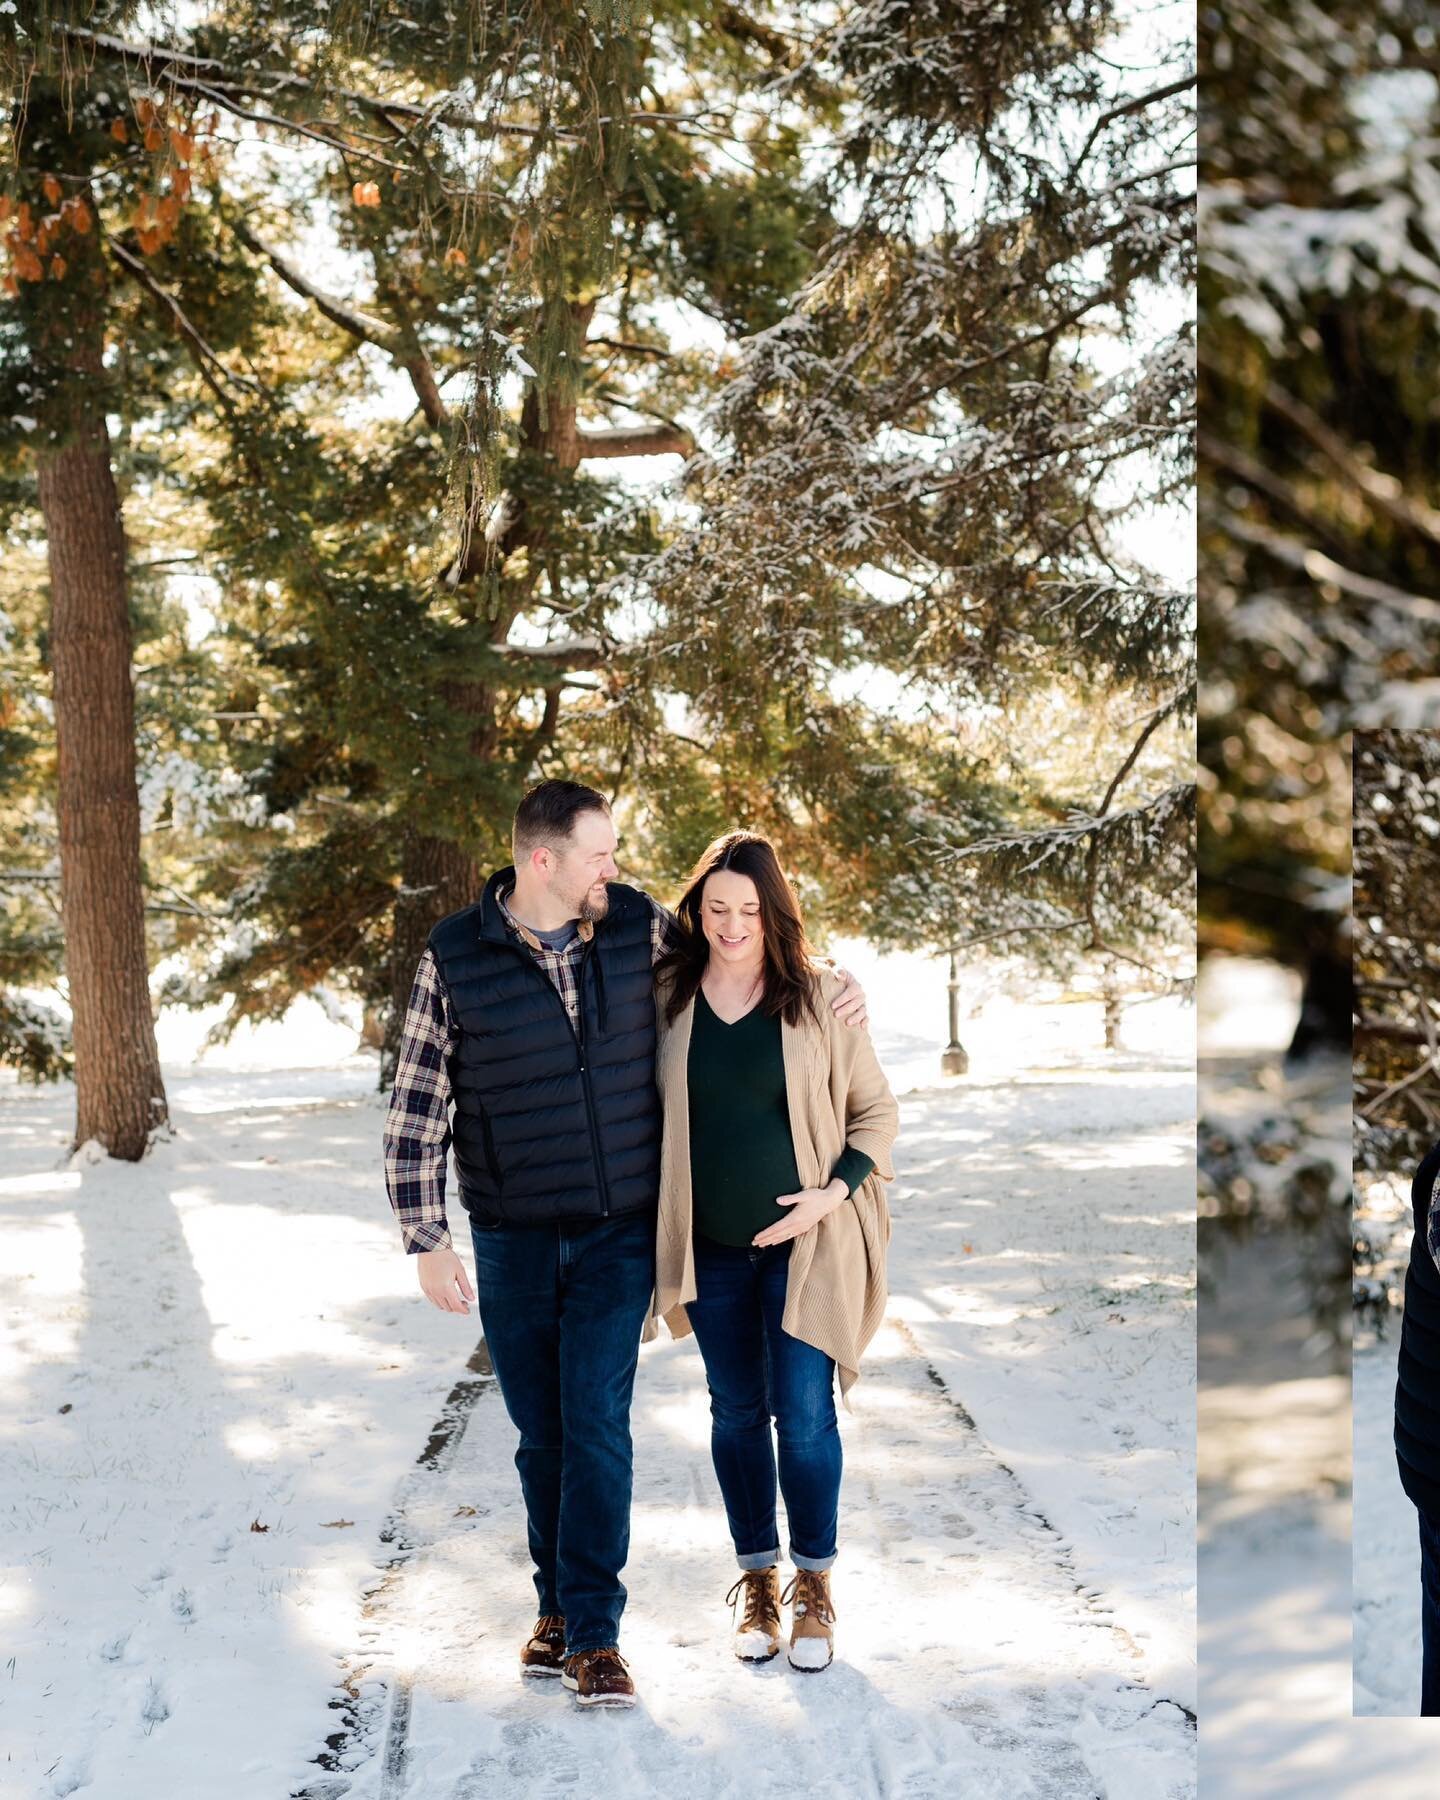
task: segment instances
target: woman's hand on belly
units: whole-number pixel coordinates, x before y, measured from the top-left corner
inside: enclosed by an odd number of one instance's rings
[[[783,1242],[798,1236],[811,1229],[848,1199],[849,1191],[843,1180],[835,1179],[823,1189],[802,1191],[798,1193],[778,1196],[775,1204],[788,1209],[786,1215],[756,1235],[752,1241],[755,1247],[764,1247]]]

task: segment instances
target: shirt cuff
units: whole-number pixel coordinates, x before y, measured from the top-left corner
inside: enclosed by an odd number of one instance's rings
[[[849,1194],[853,1195],[856,1189],[876,1167],[872,1159],[863,1152],[847,1146],[835,1165],[830,1179],[840,1178],[845,1181]]]
[[[442,1218],[439,1222],[431,1221],[401,1228],[406,1254],[414,1254],[437,1249],[454,1248],[446,1222]]]

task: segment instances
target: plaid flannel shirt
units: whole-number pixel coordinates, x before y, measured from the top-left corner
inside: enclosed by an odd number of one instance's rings
[[[385,1119],[383,1142],[387,1194],[398,1221],[407,1254],[452,1246],[444,1200],[447,1155],[451,1139],[449,1062],[460,1032],[432,952],[427,948],[420,961],[410,995],[395,1080]],[[574,1029],[578,1029],[580,959],[594,926],[583,920],[565,947],[553,950],[512,917],[505,903],[508,895],[498,896],[501,914],[510,933],[524,943],[560,994]],[[674,916],[651,897],[652,966],[667,949]]]

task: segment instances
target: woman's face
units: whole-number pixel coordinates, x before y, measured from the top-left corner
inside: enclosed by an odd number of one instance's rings
[[[701,895],[700,918],[712,957],[738,968],[759,963],[763,958],[763,928],[759,895],[753,879],[730,870],[720,870],[708,875]]]

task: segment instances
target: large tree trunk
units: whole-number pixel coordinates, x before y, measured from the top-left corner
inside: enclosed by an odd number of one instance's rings
[[[76,1144],[98,1139],[114,1157],[134,1161],[143,1156],[154,1130],[169,1123],[149,993],[142,890],[131,655],[123,531],[101,395],[101,315],[97,309],[69,313],[70,426],[63,449],[40,460],[37,485],[47,534],[52,601],[51,654],[58,751],[58,808],[66,969],[72,1010],[77,1099]]]

